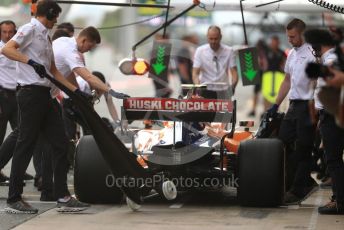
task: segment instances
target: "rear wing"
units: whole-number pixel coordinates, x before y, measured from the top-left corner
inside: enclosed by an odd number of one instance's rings
[[[235,114],[235,101],[218,99],[184,99],[162,98],[157,98],[137,97],[135,98],[128,98],[123,100],[122,115],[122,120],[126,120],[130,121],[137,120],[158,120],[175,121],[198,122],[219,122],[226,123],[233,122],[233,114]]]

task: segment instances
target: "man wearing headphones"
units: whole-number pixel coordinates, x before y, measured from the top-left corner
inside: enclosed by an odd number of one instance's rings
[[[28,213],[33,214],[39,211],[33,207],[22,199],[23,187],[22,183],[24,174],[27,168],[33,153],[34,147],[39,135],[45,135],[53,150],[54,190],[54,195],[57,199],[57,211],[66,212],[75,212],[85,210],[89,205],[80,202],[71,196],[67,187],[67,172],[68,168],[67,157],[67,140],[64,132],[64,128],[58,102],[52,98],[50,91],[52,86],[51,82],[43,77],[48,74],[54,77],[68,88],[81,96],[82,94],[73,84],[69,83],[57,69],[55,65],[51,41],[49,37],[49,30],[53,28],[61,11],[61,9],[55,1],[47,0],[42,0],[37,2],[37,8],[36,17],[31,19],[31,22],[22,26],[16,34],[4,47],[2,51],[5,56],[13,60],[17,61],[17,73],[18,78],[17,97],[19,119],[18,130],[19,134],[13,158],[10,179],[9,193],[5,210],[10,213]]]

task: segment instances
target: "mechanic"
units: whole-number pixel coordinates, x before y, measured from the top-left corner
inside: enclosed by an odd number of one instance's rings
[[[56,66],[61,73],[70,81],[76,86],[78,86],[75,75],[79,76],[85,80],[90,86],[92,88],[96,90],[101,94],[109,92],[112,96],[122,99],[130,96],[120,93],[118,93],[110,89],[109,85],[107,85],[103,82],[96,76],[93,75],[85,66],[85,62],[82,54],[89,51],[102,41],[99,33],[97,29],[93,27],[87,27],[80,32],[77,38],[73,37],[61,37],[53,41],[53,48],[55,56]],[[67,114],[71,111],[75,110],[73,102],[66,95],[63,101],[62,101],[64,116],[70,116]],[[87,124],[86,124],[81,125],[86,128]]]
[[[75,29],[73,24],[69,22],[64,22],[62,23],[57,26],[57,30],[62,30],[67,32],[69,37],[73,37],[74,35],[74,33]],[[55,40],[54,38],[53,40]]]
[[[90,205],[82,203],[70,196],[67,186],[67,160],[66,149],[67,143],[57,101],[52,99],[50,92],[52,84],[48,80],[43,77],[48,73],[64,84],[69,89],[82,96],[82,92],[73,85],[67,81],[55,66],[53,52],[51,42],[48,34],[55,24],[60,13],[61,9],[55,1],[47,0],[42,0],[37,2],[37,10],[35,18],[32,18],[30,22],[21,27],[14,37],[3,47],[2,51],[5,56],[13,60],[17,61],[18,84],[17,89],[17,101],[20,120],[19,119],[18,130],[19,134],[13,158],[10,179],[9,194],[5,211],[12,213],[28,213],[33,214],[39,211],[33,207],[22,199],[23,187],[22,183],[23,177],[32,156],[34,147],[39,135],[43,133],[47,138],[54,151],[53,153],[54,177],[54,194],[57,198],[57,211],[61,211],[78,212],[86,209]]]
[[[312,150],[315,134],[315,125],[311,120],[308,104],[310,100],[313,100],[314,88],[312,83],[305,73],[305,69],[308,63],[317,61],[314,56],[312,47],[308,44],[304,42],[303,34],[307,25],[301,20],[296,18],[289,22],[286,28],[286,34],[289,42],[293,47],[289,52],[284,70],[285,72],[285,77],[281,85],[276,101],[267,111],[268,116],[275,117],[279,106],[288,93],[290,103],[286,114],[280,126],[279,137],[284,143],[286,147],[286,173],[286,187],[285,204],[300,204],[313,191],[319,186],[311,177]]]
[[[315,106],[319,113],[320,125],[320,130],[326,156],[326,161],[328,165],[328,170],[332,179],[332,187],[333,195],[331,201],[325,205],[317,209],[320,214],[344,214],[344,166],[343,161],[344,139],[344,130],[336,125],[334,116],[327,112],[317,96],[321,88],[327,84],[322,78],[318,78],[317,83],[317,87],[315,93]],[[328,31],[319,29],[314,29],[305,32],[305,38],[306,42],[310,43],[318,55],[321,56],[321,63],[324,65],[331,66],[338,60],[337,56],[335,52],[335,42],[331,35]]]
[[[0,53],[0,118],[0,144],[2,144],[5,136],[8,122],[9,122],[13,131],[17,128],[17,111],[16,88],[17,83],[16,78],[15,62],[9,59]],[[0,22],[0,35],[1,33],[0,49],[13,37],[16,32],[16,26],[14,22],[10,20],[7,20]],[[1,185],[9,185],[9,178],[1,171],[10,160],[13,154],[13,151],[0,151],[0,181]],[[32,180],[34,177],[27,173],[24,173],[24,180]]]
[[[40,135],[39,139],[34,151],[33,159],[33,163],[36,173],[34,182],[34,186],[37,187],[38,191],[41,191],[40,201],[52,201],[56,200],[53,193],[53,177],[52,154],[52,149],[49,143],[44,135]],[[57,29],[52,36],[52,41],[60,37],[69,37],[69,33],[63,29]],[[70,146],[72,143],[70,141],[68,146],[67,157],[69,165],[73,164],[70,159],[71,152],[70,154]],[[59,92],[59,90],[55,87],[53,91],[54,93]],[[66,125],[65,127],[66,131],[67,129]],[[74,151],[72,154],[74,155]]]
[[[221,43],[222,36],[221,29],[217,26],[213,25],[208,28],[207,36],[208,44],[205,44],[197,48],[195,53],[192,76],[193,82],[195,84],[208,84],[207,89],[201,91],[201,96],[206,98],[221,99],[228,99],[233,94],[238,81],[234,50],[232,48]],[[217,83],[224,83],[222,84],[215,84]]]

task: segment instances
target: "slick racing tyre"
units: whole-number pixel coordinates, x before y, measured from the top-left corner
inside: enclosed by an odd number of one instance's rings
[[[238,196],[240,204],[244,206],[263,207],[274,207],[282,204],[284,193],[284,151],[282,142],[276,139],[253,139],[242,142],[239,147],[238,154],[238,175],[239,181]]]
[[[119,203],[123,198],[123,194],[120,189],[116,186],[115,179],[113,175],[108,168],[92,135],[86,135],[81,138],[78,144],[75,158],[74,179],[74,185],[75,193],[78,199],[83,202],[89,203],[106,204],[115,203]]]

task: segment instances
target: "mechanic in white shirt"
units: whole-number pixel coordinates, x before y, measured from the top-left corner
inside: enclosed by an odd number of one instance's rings
[[[17,126],[17,109],[15,93],[17,84],[16,79],[16,65],[15,61],[9,59],[2,54],[1,53],[1,48],[13,37],[16,32],[16,26],[14,22],[9,20],[4,21],[0,22],[0,31],[1,35],[0,48],[0,144],[3,142],[8,122],[10,123],[12,130]]]
[[[14,22],[10,20],[7,20],[0,22],[0,32],[1,36],[0,47],[0,143],[2,144],[3,142],[7,127],[7,123],[9,122],[13,131],[17,128],[17,118],[18,120],[17,111],[16,89],[17,83],[16,74],[16,62],[5,57],[1,52],[1,48],[13,37],[16,32],[16,26]],[[1,172],[1,171],[10,160],[12,156],[16,141],[16,136],[10,135],[6,138],[6,142],[10,141],[10,145],[5,145],[1,145],[0,158],[0,183],[3,183],[3,185],[8,185],[9,178]],[[24,180],[30,180],[34,178],[30,175],[25,172]]]
[[[2,47],[13,37],[16,32],[16,26],[14,22],[9,20],[4,21],[0,22],[0,33],[1,37],[0,44],[0,144],[2,144],[5,137],[8,121],[10,124],[13,131],[17,126],[17,113],[16,88],[16,63],[4,56],[1,52]],[[5,152],[0,158],[0,170],[6,165],[12,156],[11,152]],[[0,171],[0,181],[2,184],[10,179]]]
[[[194,57],[193,69],[192,74],[192,79],[194,84],[207,84],[207,90],[202,90],[200,95],[206,98],[215,98],[228,99],[233,93],[238,81],[234,50],[232,48],[221,43],[222,36],[221,29],[217,26],[211,26],[208,28],[207,37],[208,43],[197,48]]]
[[[318,208],[318,212],[321,214],[344,214],[344,165],[343,161],[344,139],[344,130],[336,125],[334,116],[325,110],[323,104],[319,101],[318,94],[321,88],[327,84],[320,76],[317,81],[317,87],[315,93],[315,108],[319,111],[320,131],[326,157],[327,169],[332,180],[332,189],[333,195],[330,202]],[[316,52],[321,58],[321,63],[327,66],[331,66],[337,63],[338,58],[335,52],[335,42],[328,30],[314,29],[306,32],[305,37],[306,41],[311,44]]]
[[[82,54],[91,50],[98,44],[101,42],[100,34],[96,28],[92,27],[87,27],[80,32],[77,38],[73,37],[61,37],[53,41],[53,46],[55,61],[57,69],[61,72],[63,76],[77,86],[77,83],[75,79],[75,74],[83,78],[94,88],[101,91],[102,93],[107,92],[111,89],[102,82],[88,70],[85,66],[85,62]]]
[[[313,100],[314,88],[311,80],[306,76],[305,69],[308,63],[316,61],[312,47],[308,44],[304,42],[303,34],[306,27],[305,23],[299,19],[293,19],[287,24],[286,31],[289,43],[294,47],[290,51],[286,60],[285,71],[286,74],[279,91],[276,102],[267,112],[269,116],[274,117],[276,114],[279,106],[287,95],[289,93],[290,104],[287,112],[281,124],[279,134],[279,138],[283,141],[286,146],[286,174],[286,193],[284,202],[287,204],[299,204],[317,187],[317,183],[311,178],[312,151],[315,134],[315,124],[312,123],[308,105],[310,100]]]
[[[78,86],[75,76],[79,76],[85,80],[89,84],[91,88],[97,90],[100,94],[107,93],[115,97],[122,99],[129,96],[124,94],[118,93],[114,91],[97,77],[95,76],[86,68],[85,63],[83,56],[83,53],[87,52],[94,48],[98,44],[100,43],[101,39],[100,35],[97,29],[93,27],[87,27],[80,32],[77,37],[61,37],[53,41],[53,47],[55,58],[56,66],[59,71],[70,81],[76,86]],[[71,100],[65,97],[62,103],[63,108],[64,112],[64,116],[68,116],[72,111],[74,114],[78,114],[77,108],[76,108]],[[78,116],[77,122],[85,128],[84,131],[90,129],[87,129],[87,123],[83,121],[82,116]]]
[[[5,210],[10,213],[28,213],[33,214],[39,211],[23,200],[22,196],[23,190],[23,177],[32,156],[35,144],[40,134],[46,137],[53,150],[54,174],[54,194],[57,199],[57,211],[81,211],[86,209],[89,205],[81,203],[74,198],[70,196],[67,185],[67,140],[64,132],[64,128],[57,101],[50,96],[51,84],[49,80],[44,77],[48,74],[53,76],[68,88],[77,94],[82,95],[81,91],[76,87],[67,81],[57,69],[55,65],[51,41],[49,37],[49,30],[53,28],[61,11],[61,9],[55,1],[47,0],[40,0],[37,4],[37,11],[35,17],[28,23],[22,26],[11,40],[3,47],[2,52],[5,56],[13,60],[17,61],[17,73],[19,85],[17,89],[17,95],[18,111],[20,119],[18,126],[19,135],[13,157],[10,179],[9,193]]]

